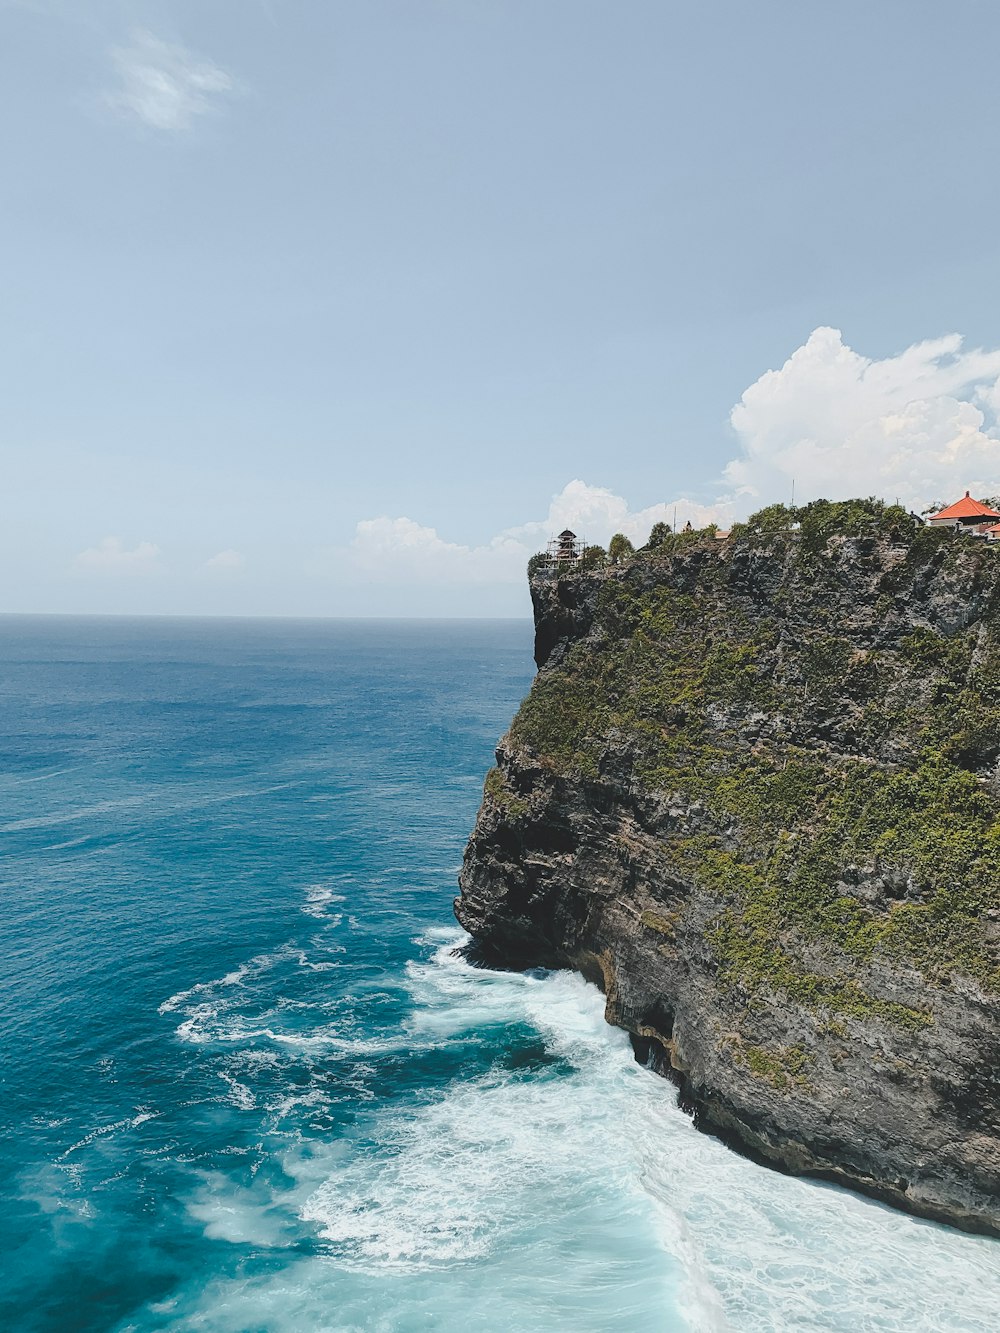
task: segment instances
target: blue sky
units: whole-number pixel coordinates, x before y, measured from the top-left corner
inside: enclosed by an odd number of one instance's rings
[[[1000,180],[996,167],[999,12],[993,0],[647,3],[643,0],[193,0],[189,3],[0,0],[2,332],[0,610],[242,614],[526,614],[523,556],[565,519],[597,540],[672,513],[726,519],[788,494],[879,493],[916,503],[999,486]]]

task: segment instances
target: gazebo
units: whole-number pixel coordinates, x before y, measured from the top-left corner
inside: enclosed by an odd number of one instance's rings
[[[932,526],[951,527],[957,529],[982,529],[1000,522],[1000,513],[988,505],[971,497],[968,489],[963,498],[930,516],[927,521]]]

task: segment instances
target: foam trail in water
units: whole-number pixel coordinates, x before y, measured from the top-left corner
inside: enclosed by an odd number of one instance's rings
[[[571,973],[530,976],[487,973],[464,964],[446,940],[428,963],[408,968],[415,1003],[414,1033],[456,1034],[471,1027],[523,1017],[543,1035],[547,1049],[574,1066],[572,1078],[521,1084],[504,1071],[461,1085],[411,1119],[390,1123],[378,1165],[349,1163],[313,1194],[303,1212],[357,1260],[391,1267],[489,1255],[509,1242],[533,1200],[552,1225],[560,1223],[541,1202],[563,1192],[567,1214],[579,1202],[582,1182],[655,1206],[662,1247],[683,1265],[687,1278],[682,1305],[693,1325],[746,1331],[800,1328],[897,1331],[991,1330],[1000,1299],[1000,1246],[920,1221],[839,1190],[789,1178],[752,1164],[693,1128],[668,1085],[634,1064],[626,1036],[604,1025],[602,996]]]
[[[95,1129],[65,1150],[56,1160],[61,1162],[100,1139],[114,1134],[132,1130],[154,1118],[159,1113],[143,1108],[139,1108],[134,1116]]]
[[[332,925],[338,925],[342,919],[342,914],[328,914],[326,909],[332,904],[345,902],[345,897],[329,887],[321,884],[309,887],[306,892],[306,902],[301,909],[304,914],[315,919],[328,921]]]
[[[296,1034],[306,1050],[315,1042],[317,1059],[353,1042],[353,1053],[398,1059],[454,1049],[494,1051],[460,1078],[417,1085],[413,1096],[374,1107],[354,1142],[294,1134],[281,1152],[281,1187],[258,1175],[249,1191],[222,1176],[202,1180],[188,1210],[212,1239],[281,1250],[290,1257],[279,1273],[185,1292],[147,1327],[234,1333],[250,1325],[278,1333],[312,1329],[467,1330],[694,1333],[857,1333],[993,1333],[1000,1300],[1000,1246],[909,1218],[849,1194],[758,1167],[693,1129],[669,1084],[636,1065],[626,1035],[605,1025],[601,994],[572,973],[507,974],[474,969],[455,953],[461,932],[435,929],[418,942],[430,955],[407,965],[404,981],[411,1003],[400,1032],[339,1037],[322,1021]],[[267,1055],[260,1068],[272,1075],[281,1032],[244,1022],[245,1046],[222,1075],[235,1099],[254,1095],[254,1057]],[[324,1085],[286,1090],[271,1108],[290,1125],[325,1103]],[[325,1257],[291,1258],[309,1237],[323,1245]],[[188,999],[195,1009],[206,993],[193,987]],[[375,1069],[358,1065],[355,1075],[364,1081]]]

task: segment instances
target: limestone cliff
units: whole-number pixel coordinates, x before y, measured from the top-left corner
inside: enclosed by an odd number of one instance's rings
[[[820,504],[765,511],[721,543],[710,534],[680,534],[616,567],[533,574],[538,675],[498,753],[465,859],[456,911],[482,961],[505,966],[574,967],[603,986],[609,1021],[629,1030],[640,1057],[674,1078],[700,1126],[781,1169],[826,1177],[928,1217],[1000,1235],[1000,551],[966,537],[915,527],[903,511],[867,502]]]

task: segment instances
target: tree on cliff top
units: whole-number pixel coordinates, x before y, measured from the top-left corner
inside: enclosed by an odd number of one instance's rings
[[[662,522],[655,522],[652,527],[647,541],[645,545],[642,549],[646,551],[652,550],[662,545],[671,534],[672,530],[669,524]]]
[[[618,565],[623,563],[635,554],[634,547],[630,540],[622,533],[617,533],[612,536],[609,544],[608,553],[609,564]]]
[[[607,552],[599,545],[588,545],[583,550],[577,562],[577,570],[586,571],[602,567],[607,562]]]

